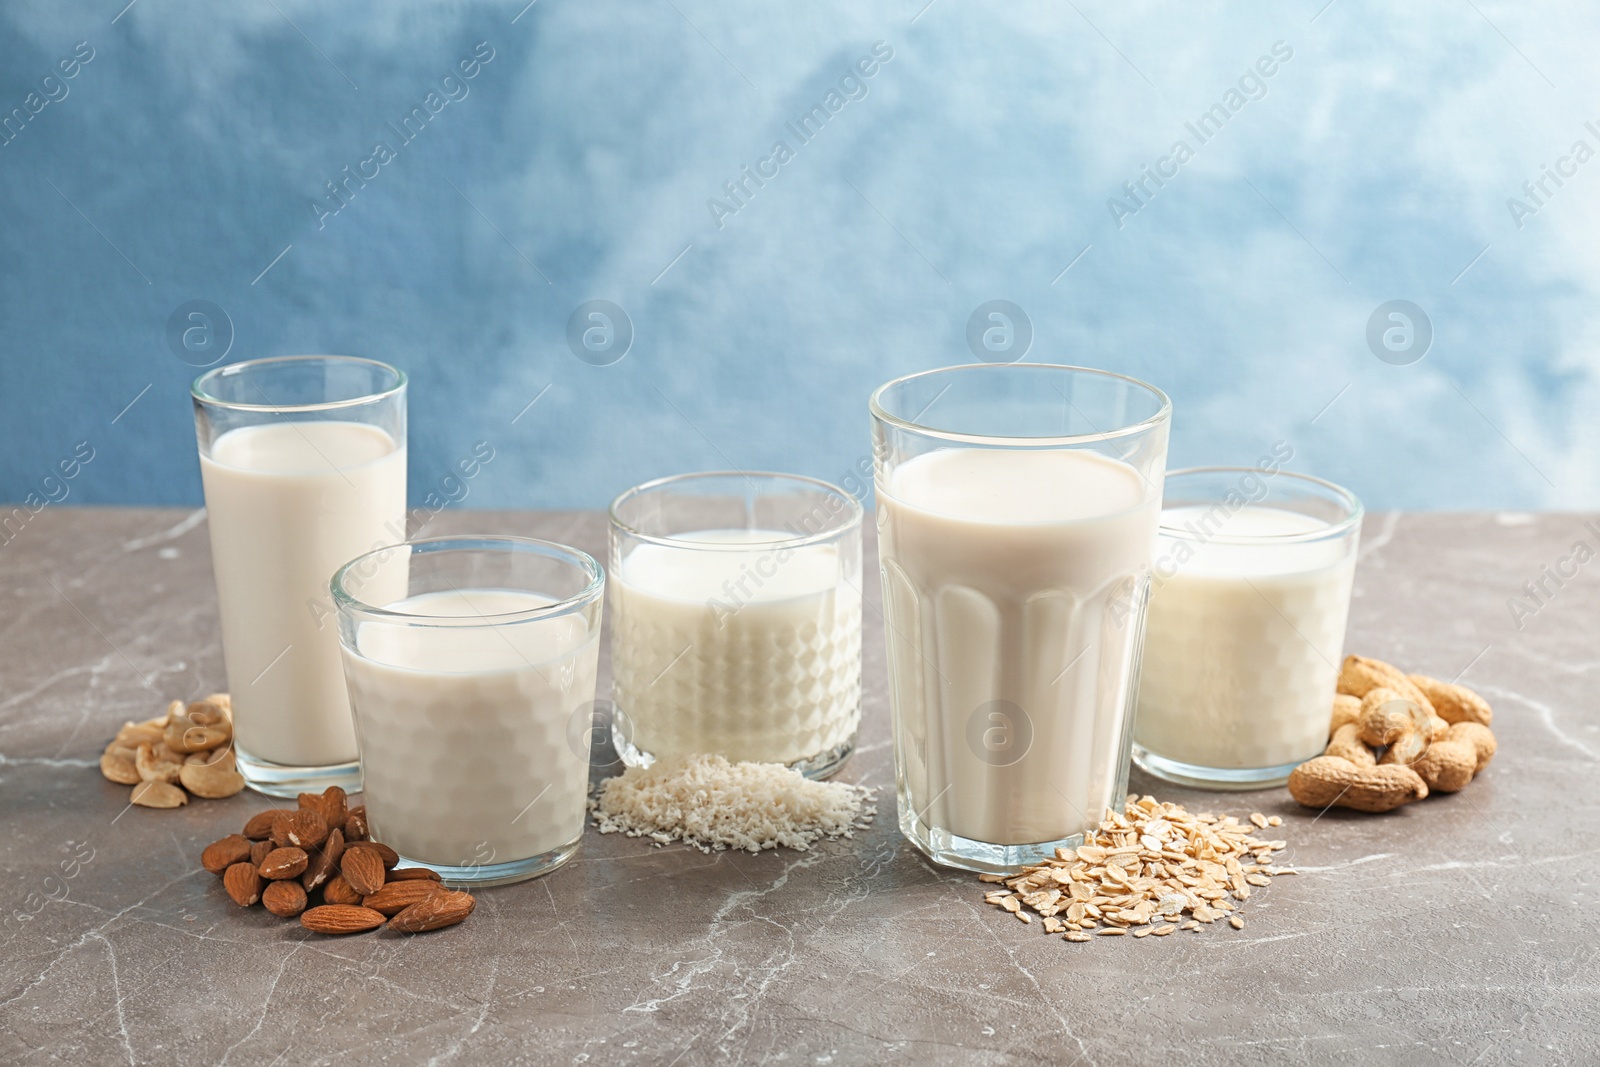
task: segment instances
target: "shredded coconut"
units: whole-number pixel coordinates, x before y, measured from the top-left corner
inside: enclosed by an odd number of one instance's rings
[[[648,768],[633,768],[603,782],[589,805],[600,833],[623,832],[632,837],[648,836],[659,845],[678,839],[705,852],[734,848],[757,852],[782,846],[804,851],[822,838],[853,838],[855,829],[865,829],[876,812],[874,790],[846,783],[812,781],[782,764],[747,762],[731,763],[720,755],[693,755],[659,760]]]

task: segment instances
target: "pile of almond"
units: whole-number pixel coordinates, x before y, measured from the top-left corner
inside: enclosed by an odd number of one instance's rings
[[[131,804],[154,808],[174,808],[187,804],[190,794],[211,800],[236,795],[247,783],[236,767],[232,743],[231,698],[224,692],[193,702],[171,701],[165,714],[140,723],[127,722],[101,755],[100,770],[109,781],[133,786]]]
[[[418,933],[458,924],[475,909],[475,897],[443,887],[439,873],[423,867],[396,868],[399,858],[393,849],[368,838],[365,807],[349,807],[345,791],[334,785],[321,794],[299,793],[297,809],[271,809],[255,814],[240,832],[210,844],[201,855],[202,866],[220,877],[232,902],[246,909],[260,902],[270,913],[283,918],[299,917],[302,926],[315,933],[330,935],[354,934],[385,926],[398,933]],[[313,904],[314,894],[320,892],[322,904]]]

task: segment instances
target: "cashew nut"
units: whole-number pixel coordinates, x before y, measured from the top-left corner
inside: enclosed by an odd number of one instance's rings
[[[135,766],[137,772],[143,781],[160,781],[168,783],[178,782],[180,763],[175,760],[163,759],[151,744],[141,744],[136,751]]]
[[[188,804],[188,795],[182,789],[168,782],[159,780],[146,780],[135,786],[132,791],[131,802],[140,806],[169,809]]]
[[[125,755],[130,751],[113,745],[104,752],[100,760],[100,768],[104,777],[113,782],[125,785],[134,785],[142,780],[134,761],[133,755]]]
[[[245,778],[237,771],[232,746],[212,752],[196,753],[189,756],[179,770],[179,778],[183,786],[192,793],[206,799],[215,799],[235,795],[245,787]]]
[[[177,753],[187,754],[210,750],[225,744],[232,738],[231,721],[219,705],[206,701],[191,702],[180,714],[170,716],[164,734],[166,745]]]

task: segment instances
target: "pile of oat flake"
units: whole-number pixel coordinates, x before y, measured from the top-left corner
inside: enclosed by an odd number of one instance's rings
[[[1254,889],[1268,886],[1272,876],[1298,873],[1291,868],[1274,866],[1272,853],[1286,848],[1286,841],[1258,839],[1255,831],[1283,825],[1280,817],[1252,814],[1247,825],[1234,817],[1188,813],[1182,806],[1145,797],[1128,799],[1124,814],[1111,811],[1078,849],[1057,849],[1056,858],[1024,869],[1016,876],[980,874],[980,881],[1005,885],[986,894],[986,902],[1010,912],[1026,924],[1039,914],[1045,933],[1062,933],[1067,941],[1088,942],[1092,933],[1101,936],[1166,936],[1179,929],[1196,931],[1225,917],[1235,930],[1245,927],[1241,907]]]

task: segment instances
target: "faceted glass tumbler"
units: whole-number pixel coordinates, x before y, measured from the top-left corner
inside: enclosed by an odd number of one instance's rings
[[[584,823],[605,574],[591,557],[571,547],[528,538],[479,536],[420,539],[364,554],[340,569],[333,580],[344,669],[361,748],[362,785],[372,836],[392,846],[404,859],[434,868],[451,884],[493,885],[535,877],[563,864],[577,849]]]
[[[1259,789],[1284,784],[1294,767],[1324,751],[1346,628],[1363,508],[1351,492],[1320,479],[1284,471],[1272,460],[1255,467],[1204,467],[1169,473],[1153,576],[1133,753],[1138,766],[1158,777],[1184,785],[1216,789]]]
[[[611,504],[611,612],[616,748],[629,765],[646,765],[661,757],[713,752],[729,759],[785,764],[817,779],[832,774],[854,751],[861,711],[861,507],[855,499],[829,483],[783,473],[713,472],[671,477],[629,489]]]

